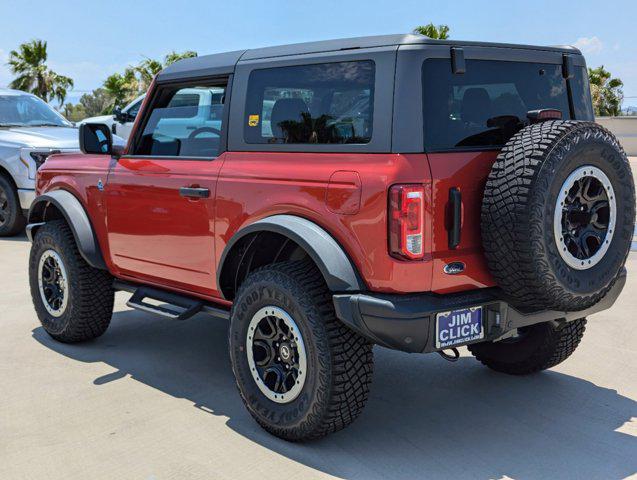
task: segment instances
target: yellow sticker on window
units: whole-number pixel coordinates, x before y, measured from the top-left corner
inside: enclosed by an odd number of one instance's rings
[[[254,127],[258,125],[259,123],[259,115],[249,115],[248,125],[251,127]]]

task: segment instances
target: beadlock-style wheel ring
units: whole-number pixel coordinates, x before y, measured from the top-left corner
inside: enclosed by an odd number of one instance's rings
[[[281,308],[274,306],[265,306],[254,314],[248,326],[246,342],[246,353],[251,374],[260,391],[269,399],[277,403],[289,403],[298,397],[304,385],[307,372],[307,356],[300,330],[290,315]]]
[[[563,183],[555,205],[554,218],[554,237],[560,255],[567,265],[576,270],[587,270],[598,264],[607,252],[612,240],[616,224],[616,200],[614,191],[610,181],[606,174],[597,167],[588,165],[580,167],[571,173]]]
[[[48,313],[54,317],[60,317],[66,309],[68,301],[68,289],[67,274],[61,258],[54,250],[49,249],[42,253],[38,265],[38,285],[41,298],[44,306]]]

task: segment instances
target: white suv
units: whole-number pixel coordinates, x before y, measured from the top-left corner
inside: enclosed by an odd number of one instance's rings
[[[79,143],[77,129],[44,101],[31,94],[16,90],[0,89],[0,236],[14,235],[20,232],[25,224],[25,214],[35,197],[35,181],[36,171],[52,153],[67,152],[79,152]]]
[[[145,93],[131,102],[122,109],[116,108],[112,115],[106,115],[87,118],[77,124],[94,123],[106,124],[111,130],[113,134],[117,135],[127,141],[130,134],[136,117],[145,97]]]

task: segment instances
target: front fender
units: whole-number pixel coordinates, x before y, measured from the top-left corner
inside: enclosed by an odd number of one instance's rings
[[[72,231],[78,250],[87,263],[95,268],[107,270],[101,250],[87,213],[78,199],[72,194],[65,190],[56,190],[36,197],[29,211],[28,224],[26,229],[28,237],[32,241],[37,229],[46,222],[45,212],[48,206],[53,205],[62,214]]]
[[[292,215],[274,215],[257,221],[243,228],[233,236],[226,246],[221,257],[217,271],[217,284],[219,285],[225,261],[235,245],[244,237],[253,233],[262,232],[271,232],[281,234],[298,244],[310,257],[318,267],[326,281],[328,288],[333,292],[358,292],[366,290],[366,286],[360,277],[354,265],[338,242],[325,230],[313,222],[304,218]]]

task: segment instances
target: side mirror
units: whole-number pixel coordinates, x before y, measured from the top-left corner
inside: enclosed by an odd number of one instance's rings
[[[126,119],[124,118],[128,115],[122,113],[121,108],[119,107],[115,107],[113,110],[113,115],[116,120],[122,123],[124,123]]]
[[[79,126],[79,141],[81,151],[86,154],[102,154],[113,155],[113,137],[110,129],[106,124],[92,123],[86,123]]]

